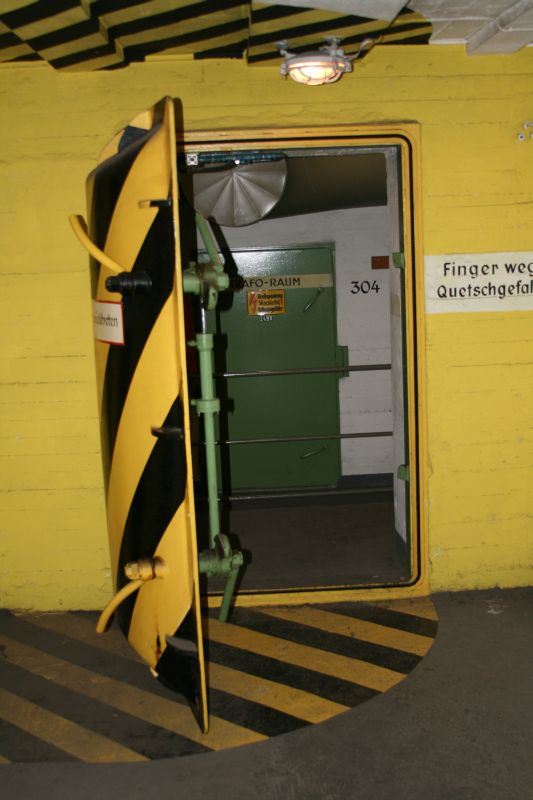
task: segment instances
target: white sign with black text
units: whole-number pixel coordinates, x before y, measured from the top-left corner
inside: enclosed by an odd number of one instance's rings
[[[533,310],[533,251],[467,254],[431,255],[425,257],[425,281],[426,313],[452,313],[463,312]]]
[[[122,303],[114,301],[93,301],[93,318],[94,336],[96,340],[105,343],[116,345],[124,345],[124,324]]]

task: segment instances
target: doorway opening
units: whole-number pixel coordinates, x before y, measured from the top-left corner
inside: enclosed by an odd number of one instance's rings
[[[417,380],[411,143],[404,135],[287,135],[272,133],[192,137],[180,149],[182,262],[206,259],[194,225],[195,210],[210,220],[231,284],[207,319],[208,330],[214,334],[216,387],[221,406],[217,435],[222,529],[246,557],[238,591],[241,596],[412,586],[420,579]],[[193,448],[197,455],[197,520],[200,548],[207,539],[207,511],[202,499],[202,431],[199,423],[193,431]],[[216,596],[224,587],[212,578],[206,590]],[[190,396],[195,396],[194,362],[190,362]]]

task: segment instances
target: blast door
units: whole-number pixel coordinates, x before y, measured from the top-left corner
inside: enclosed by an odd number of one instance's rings
[[[116,596],[101,617],[98,630],[103,631],[113,611],[130,643],[157,675],[187,697],[203,730],[207,729],[207,705],[199,594],[198,565],[192,473],[181,266],[175,237],[179,236],[174,104],[169,98],[136,118],[110,142],[87,181],[89,229],[81,218],[71,218],[77,235],[90,253],[96,362],[111,566]]]
[[[334,275],[334,248],[326,245],[318,247],[303,247],[235,250],[232,255],[237,271],[231,295],[221,297],[219,307],[211,319],[212,328],[218,335],[218,374],[227,376],[219,381],[219,396],[224,397],[220,422],[221,458],[224,485],[232,491],[247,489],[284,489],[294,487],[335,486],[341,474],[339,434],[338,368],[346,350],[337,346]],[[226,458],[229,462],[229,474],[223,470]]]

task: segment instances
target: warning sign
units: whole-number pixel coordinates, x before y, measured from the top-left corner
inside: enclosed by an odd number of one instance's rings
[[[277,290],[253,291],[247,291],[247,313],[252,316],[277,315],[285,313],[285,290],[281,289]]]
[[[425,273],[426,309],[427,313],[472,312],[527,310],[533,309],[533,251],[524,252],[503,252],[468,254],[430,255],[425,257]]]
[[[122,303],[110,301],[93,301],[93,317],[94,335],[96,340],[106,343],[118,345],[124,345],[124,325]]]

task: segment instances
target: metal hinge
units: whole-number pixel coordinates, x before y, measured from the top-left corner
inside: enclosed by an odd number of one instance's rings
[[[349,377],[350,374],[347,368],[349,364],[349,350],[348,346],[341,345],[337,345],[335,355],[335,366],[343,369],[343,371],[339,371],[338,378]]]
[[[410,479],[410,470],[409,465],[400,465],[397,470],[397,478],[404,481],[408,482]]]

